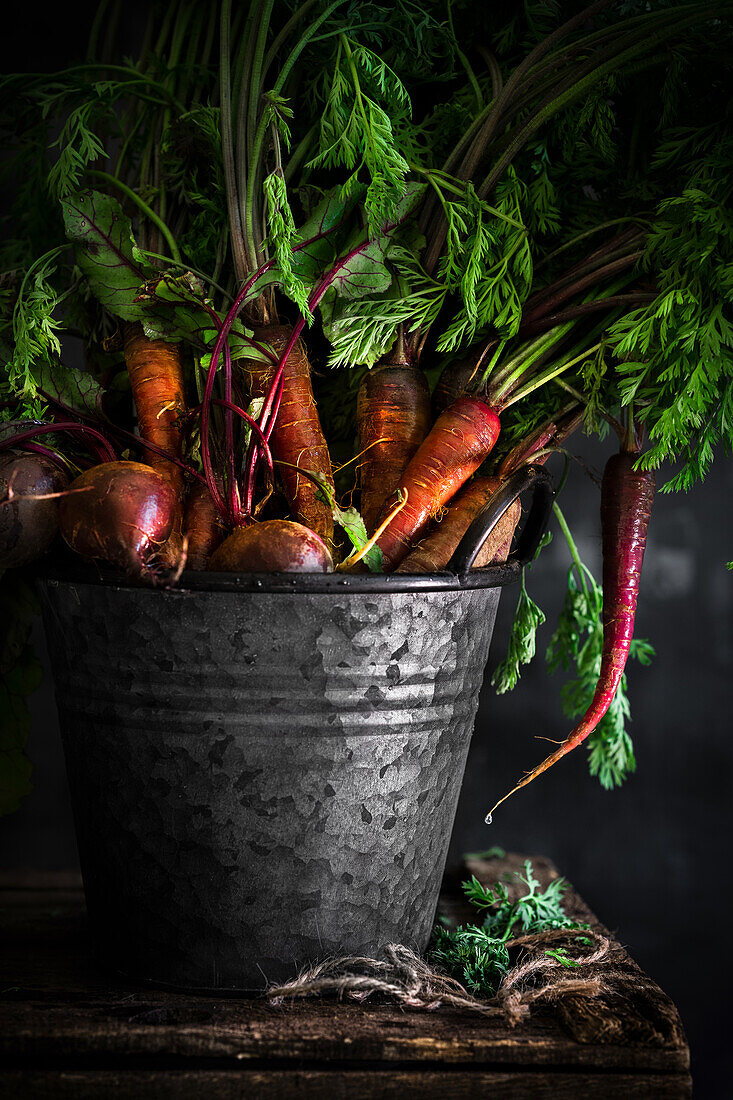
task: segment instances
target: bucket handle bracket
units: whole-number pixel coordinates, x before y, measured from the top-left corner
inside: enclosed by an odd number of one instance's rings
[[[546,529],[554,497],[554,490],[550,476],[541,466],[530,464],[514,472],[488,501],[468,527],[447,566],[447,570],[464,578],[469,572],[484,543],[507,508],[525,491],[531,490],[532,494],[530,509],[521,531],[517,548],[507,561],[521,568],[534,558],[541,539]]]

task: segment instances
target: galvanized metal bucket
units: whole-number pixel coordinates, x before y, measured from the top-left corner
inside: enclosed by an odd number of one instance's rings
[[[248,991],[291,976],[305,963],[340,952],[375,955],[389,941],[427,947],[501,588],[516,578],[544,529],[552,492],[544,471],[533,467],[514,478],[467,533],[447,572],[429,576],[264,575],[190,574],[176,590],[147,590],[87,572],[48,575],[40,584],[91,926],[102,963],[131,977],[183,988]],[[475,554],[508,502],[530,487],[534,494],[517,553],[506,565],[470,571]]]

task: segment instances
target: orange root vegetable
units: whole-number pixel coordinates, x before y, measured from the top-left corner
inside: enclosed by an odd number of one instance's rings
[[[125,327],[124,339],[125,357],[138,419],[140,437],[180,460],[182,456],[183,423],[186,412],[185,394],[182,364],[178,345],[147,338],[139,324],[128,323]],[[183,491],[183,472],[179,466],[151,452],[148,459],[149,466],[168,477],[182,499]]]
[[[489,823],[494,810],[514,792],[526,786],[584,741],[596,728],[610,707],[623,674],[632,641],[640,578],[655,489],[655,476],[652,471],[634,470],[639,453],[624,452],[611,456],[605,467],[601,495],[601,517],[603,548],[603,646],[599,676],[592,701],[584,716],[560,747],[533,769],[492,808],[486,819]]]
[[[382,534],[377,542],[384,556],[384,568],[387,573],[395,569],[426,530],[431,519],[435,518],[461,487],[475,472],[491,451],[499,435],[500,423],[496,411],[481,398],[474,396],[462,396],[440,416],[409,464],[400,483],[400,489],[408,494],[407,502]],[[385,503],[385,516],[394,504],[394,499]]]
[[[420,543],[402,562],[396,569],[396,573],[432,573],[444,570],[470,524],[489,501],[501,484],[500,479],[492,477],[477,477],[468,483],[454,498],[443,517]],[[521,506],[519,500],[515,500],[505,511],[482,547],[474,563],[474,568],[506,560],[510,550],[514,532],[521,516]]]
[[[309,361],[304,343],[299,339],[287,360],[284,369],[282,398],[270,442],[275,460],[288,465],[279,466],[285,492],[294,518],[314,531],[331,546],[333,542],[334,526],[332,512],[328,503],[320,499],[318,485],[292,467],[308,470],[323,477],[333,488],[333,476],[328,447],[321,427],[311,382]],[[248,362],[242,366],[251,397],[261,398],[267,395],[277,370],[275,365]],[[257,341],[269,345],[279,360],[286,347],[291,331],[288,326],[278,325],[256,329]]]
[[[407,466],[430,428],[430,398],[427,380],[420,369],[403,362],[399,364],[387,364],[369,371],[361,385],[357,401],[357,420],[360,448],[361,512],[368,534],[375,530],[384,505],[398,487]]]
[[[269,520],[236,529],[214,552],[209,563],[209,570],[217,572],[288,572],[325,573],[333,571],[333,564],[330,552],[325,542],[312,530],[296,522],[285,520]]]
[[[201,571],[206,569],[210,557],[227,535],[227,529],[206,485],[196,481],[189,491],[186,501],[183,529],[187,540],[187,552],[186,569]]]
[[[173,531],[179,504],[177,493],[168,477],[141,463],[121,461],[98,465],[84,472],[70,486],[71,490],[84,489],[88,491],[71,493],[61,499],[59,506],[59,520],[61,532],[68,545],[83,557],[90,559],[101,559],[124,570],[131,578],[154,583],[158,578],[161,562],[160,555],[165,555],[168,540]]]
[[[49,547],[58,529],[58,500],[51,495],[66,489],[69,479],[54,463],[44,456],[29,453],[19,454],[13,452],[0,455],[0,571],[25,564],[41,556]],[[33,499],[40,496],[47,499]]]

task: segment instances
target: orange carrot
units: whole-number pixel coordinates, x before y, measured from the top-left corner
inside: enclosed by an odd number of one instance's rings
[[[501,485],[501,479],[494,477],[476,477],[464,486],[450,504],[445,514],[423,540],[402,562],[394,572],[400,573],[432,573],[444,570],[469,526]],[[519,500],[515,500],[505,511],[482,547],[474,563],[474,568],[505,560],[508,556],[514,532],[521,515],[521,506]]]
[[[394,570],[427,528],[429,521],[436,516],[487,457],[498,438],[500,425],[497,413],[485,400],[476,396],[461,396],[439,418],[407,467],[400,484],[400,489],[408,494],[408,502],[394,518],[377,542],[384,556],[384,567],[387,572]],[[385,504],[385,515],[394,504],[393,499]]]
[[[284,365],[282,398],[270,442],[275,459],[282,464],[280,470],[285,494],[290,505],[292,517],[315,532],[331,546],[333,542],[333,517],[329,504],[320,499],[318,485],[292,467],[298,467],[322,476],[333,489],[333,476],[328,448],[320,423],[312,387],[307,351],[302,341],[298,340]],[[242,366],[251,397],[259,398],[267,396],[277,369],[276,365],[248,362]],[[274,325],[256,329],[257,341],[271,346],[276,360],[280,359],[289,341],[291,329],[284,325]]]
[[[227,535],[227,529],[206,485],[196,481],[190,489],[187,496],[184,517],[184,530],[187,540],[187,553],[186,568],[198,571],[206,569],[210,557]]]
[[[164,450],[174,458],[182,459],[183,422],[186,412],[183,372],[179,346],[162,341],[147,339],[140,324],[127,323],[124,335],[125,357],[138,419],[140,434],[143,439]],[[181,498],[183,493],[183,471],[175,463],[150,452],[146,454],[146,464],[169,477]]]
[[[361,512],[368,534],[374,531],[386,500],[395,492],[408,464],[426,435],[430,425],[430,398],[427,380],[421,369],[412,366],[404,356],[402,361],[388,362],[369,371],[361,385],[357,400],[357,420],[360,448],[363,453],[360,467],[361,491]]]

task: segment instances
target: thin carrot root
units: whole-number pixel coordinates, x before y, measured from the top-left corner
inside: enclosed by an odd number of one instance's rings
[[[414,544],[427,529],[429,523],[473,474],[489,454],[499,435],[500,425],[497,412],[480,397],[463,396],[441,415],[407,467],[399,488],[409,493],[409,502],[392,521],[380,537],[377,544],[383,552],[385,572],[394,570],[407,555]],[[389,500],[384,509],[393,506]]]
[[[333,490],[333,475],[328,447],[321,427],[312,387],[307,351],[302,341],[298,340],[284,365],[282,398],[271,439],[274,458],[284,464],[280,468],[284,491],[294,519],[317,533],[329,546],[333,545],[334,526],[331,508],[321,496],[317,485],[299,473],[298,466],[322,475]],[[266,397],[278,367],[268,364],[249,362],[242,366],[250,394],[254,398]],[[288,326],[278,325],[256,329],[256,340],[270,346],[279,360],[287,345],[291,331]]]
[[[360,466],[361,494],[361,512],[367,531],[372,532],[376,527],[385,504],[398,487],[407,466],[425,437],[430,425],[430,398],[427,380],[422,371],[405,361],[398,363],[386,363],[371,370],[364,378],[357,398],[357,421],[360,444],[365,456]]]
[[[639,454],[626,452],[611,456],[606,465],[602,484],[601,507],[603,546],[603,650],[599,677],[591,704],[583,717],[560,747],[522,778],[520,782],[493,806],[486,819],[511,795],[529,784],[584,741],[596,728],[610,707],[624,671],[632,639],[639,584],[655,488],[654,472],[634,470]]]

